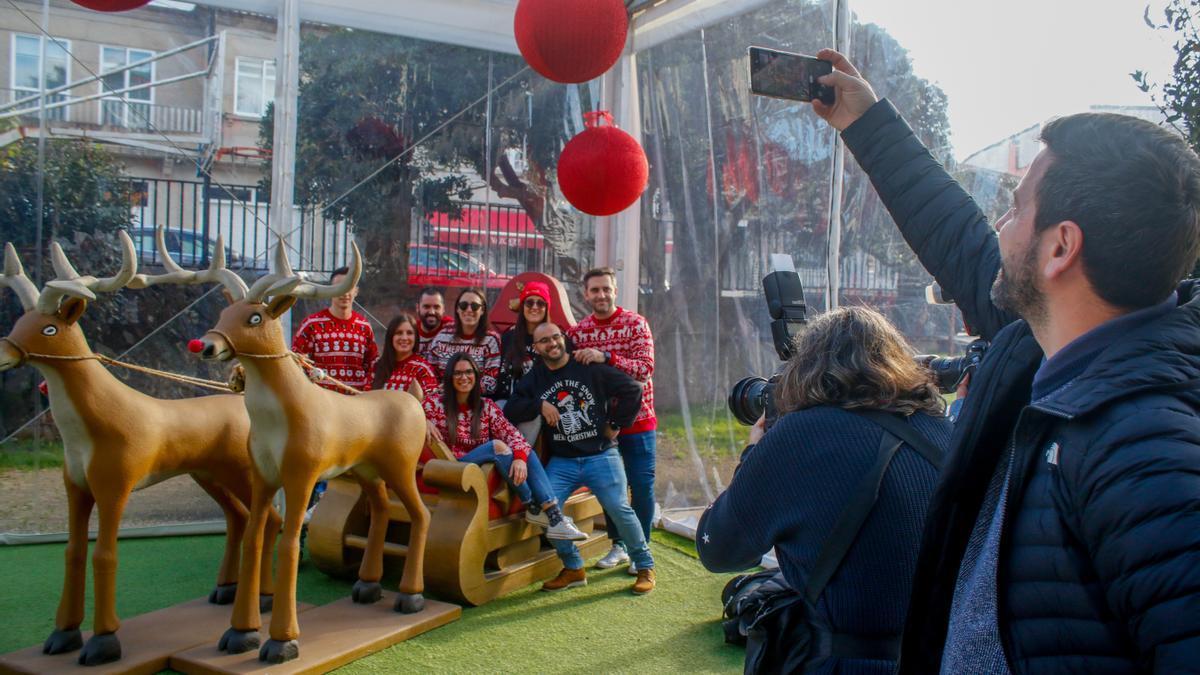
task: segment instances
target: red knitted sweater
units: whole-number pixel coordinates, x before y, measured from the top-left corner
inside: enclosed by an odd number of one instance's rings
[[[433,422],[441,435],[456,457],[460,458],[483,443],[494,440],[500,440],[507,444],[516,459],[527,460],[531,448],[519,431],[508,421],[496,403],[490,399],[484,398],[480,416],[479,436],[471,438],[471,424],[472,416],[470,411],[460,411],[456,434],[448,434],[446,411],[440,395],[436,393],[427,393],[423,406],[428,421]]]
[[[643,385],[643,393],[641,407],[633,425],[622,430],[621,435],[635,434],[656,429],[656,417],[653,400],[654,343],[650,328],[645,318],[638,314],[618,307],[613,315],[603,321],[590,314],[567,331],[577,350],[588,348],[610,353],[608,364],[624,372]]]
[[[413,381],[417,382],[427,397],[440,390],[438,379],[432,366],[420,356],[413,354],[404,360],[397,363],[393,370],[391,375],[382,389],[406,391]]]
[[[371,324],[360,314],[353,312],[348,320],[342,320],[332,315],[327,308],[306,318],[293,337],[292,350],[308,357],[331,377],[359,390],[368,390],[378,353]],[[318,382],[321,386],[336,391],[336,385],[328,382]]]

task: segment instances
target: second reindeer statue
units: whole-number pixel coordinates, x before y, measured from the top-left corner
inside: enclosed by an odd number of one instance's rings
[[[395,610],[411,614],[423,609],[423,558],[430,516],[417,491],[416,468],[426,435],[425,416],[416,398],[406,392],[375,391],[349,396],[323,389],[312,382],[288,349],[278,318],[299,299],[333,298],[356,286],[363,267],[357,245],[352,246],[350,272],[334,285],[313,284],[292,272],[281,241],[275,252],[272,272],[248,287],[232,273],[221,278],[233,302],[222,311],[218,323],[197,343],[201,358],[215,360],[239,359],[245,371],[245,404],[251,420],[251,450],[257,472],[231,628],[223,636],[218,647],[237,654],[259,646],[258,569],[254,562],[262,546],[262,525],[274,493],[283,488],[287,506],[279,553],[274,609],[269,630],[270,639],[261,645],[259,660],[280,663],[299,656],[295,593],[300,534],[308,498],[316,482],[349,472],[361,484],[371,506],[368,541],[352,596],[357,603],[376,603],[382,595],[383,550],[388,522],[388,487],[395,492],[410,515],[412,528]]]

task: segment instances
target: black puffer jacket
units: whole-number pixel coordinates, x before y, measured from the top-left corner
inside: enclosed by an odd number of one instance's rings
[[[988,294],[1001,262],[997,238],[975,203],[926,151],[891,105],[883,100],[843,133],[844,138],[925,267],[958,302],[966,320],[993,343],[973,381],[951,441],[951,449],[928,512],[901,655],[900,673],[936,673],[939,669],[959,565],[989,481],[1011,442],[1015,460],[999,553],[998,594],[1000,634],[1010,668],[1016,673],[1059,673],[1200,672],[1200,392],[1200,292],[1191,281],[1178,287],[1179,308],[1126,334],[1099,355],[1079,377],[1040,400],[1030,402],[1032,378],[1044,357],[1027,324],[995,308]]]

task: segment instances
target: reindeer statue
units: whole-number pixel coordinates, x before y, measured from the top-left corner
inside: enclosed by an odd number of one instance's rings
[[[65,558],[65,581],[53,631],[42,647],[47,655],[83,649],[78,661],[84,665],[96,665],[120,659],[121,646],[116,634],[120,624],[115,607],[118,526],[130,492],[187,472],[221,507],[227,522],[226,548],[210,603],[227,604],[234,599],[239,563],[239,550],[251,495],[252,468],[248,448],[250,425],[240,395],[218,395],[176,400],[157,399],[133,390],[109,372],[90,348],[77,322],[96,293],[117,291],[134,279],[136,271],[134,244],[123,230],[119,233],[124,261],[117,275],[103,279],[78,275],[57,243],[51,243],[51,259],[57,277],[40,292],[26,276],[14,248],[7,243],[0,286],[13,289],[26,312],[0,341],[0,372],[29,362],[47,379],[51,408],[64,445],[64,482],[69,504],[69,535]],[[92,558],[94,581],[94,634],[84,647],[79,627],[83,620],[89,517],[95,505],[99,513],[99,531]],[[270,545],[249,562],[264,577],[263,596],[271,595]],[[267,517],[276,533],[280,517],[272,511]],[[263,597],[265,609],[271,598]]]
[[[417,490],[416,468],[426,435],[425,416],[417,399],[407,392],[375,391],[349,396],[325,390],[310,381],[287,347],[278,318],[300,298],[329,298],[344,294],[358,282],[362,266],[359,249],[353,245],[350,273],[334,285],[317,285],[293,274],[281,241],[274,255],[273,270],[248,288],[233,274],[222,280],[234,302],[222,311],[218,323],[194,345],[204,360],[239,360],[245,371],[245,404],[251,420],[251,450],[257,471],[246,541],[231,628],[223,635],[218,648],[237,654],[260,646],[258,603],[253,602],[258,586],[257,571],[245,563],[257,557],[261,544],[261,520],[272,495],[282,486],[287,506],[279,553],[278,589],[268,639],[261,647],[258,659],[276,664],[299,656],[295,590],[300,534],[308,496],[317,481],[349,472],[361,485],[371,507],[368,541],[352,596],[356,603],[371,604],[382,598],[383,551],[388,523],[388,487],[395,491],[411,518],[411,531],[403,574],[394,608],[401,613],[418,613],[424,606],[423,558],[430,516]]]

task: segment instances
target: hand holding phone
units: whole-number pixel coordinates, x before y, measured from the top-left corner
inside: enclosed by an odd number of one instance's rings
[[[753,94],[804,102],[818,100],[831,107],[835,102],[834,88],[820,83],[817,79],[833,72],[833,62],[804,55],[758,47],[749,47],[751,90]]]

